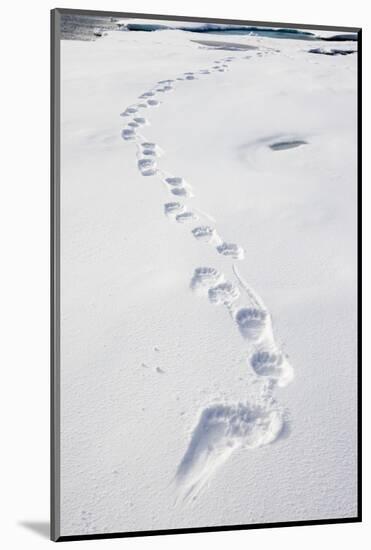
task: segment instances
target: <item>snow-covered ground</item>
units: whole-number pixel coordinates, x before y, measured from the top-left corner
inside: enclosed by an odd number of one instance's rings
[[[113,32],[93,42],[62,41],[61,65],[61,535],[351,517],[356,514],[356,55],[326,55],[309,53],[310,48],[356,50],[356,42],[333,43],[243,36],[218,36],[174,30],[150,32]],[[198,41],[218,41],[218,48]]]

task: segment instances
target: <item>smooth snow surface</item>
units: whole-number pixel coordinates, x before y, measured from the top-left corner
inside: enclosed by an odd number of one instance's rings
[[[195,41],[195,32],[170,29],[150,32],[113,31],[93,42],[61,41],[61,512],[62,535],[69,535],[351,517],[356,511],[356,55],[314,55],[308,50],[321,46],[321,42],[256,36],[207,36],[207,40]],[[349,49],[349,42],[340,42],[336,49]]]

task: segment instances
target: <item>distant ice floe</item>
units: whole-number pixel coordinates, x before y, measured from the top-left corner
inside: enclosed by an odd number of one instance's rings
[[[215,23],[188,22],[147,20],[130,18],[117,21],[117,27],[123,31],[137,31],[148,32],[176,30],[201,34],[205,34],[210,33],[223,35],[231,35],[236,34],[240,36],[259,36],[285,39],[283,38],[309,40],[344,41],[357,41],[357,34],[353,32],[339,34],[335,34],[330,31],[323,31],[316,34],[308,29],[304,29],[260,26],[254,25],[223,24]]]
[[[335,56],[340,55],[342,56],[351,54],[356,53],[357,50],[339,49],[335,48],[329,49],[319,48],[309,49],[309,53],[326,55],[329,56]]]
[[[239,43],[226,41],[204,40],[196,40],[194,39],[190,41],[198,44],[215,50],[232,51],[242,51],[257,50],[258,48],[249,44]],[[225,68],[212,67],[215,68],[224,73]]]

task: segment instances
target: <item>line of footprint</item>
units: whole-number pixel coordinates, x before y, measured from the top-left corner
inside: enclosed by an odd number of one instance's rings
[[[206,292],[211,303],[218,305],[222,304],[226,306],[244,339],[252,345],[252,349],[248,356],[248,362],[258,376],[266,376],[277,382],[279,386],[284,386],[292,379],[293,373],[285,355],[276,344],[273,337],[271,316],[260,300],[241,279],[233,266],[239,284],[235,285],[225,280],[225,276],[212,267],[201,267],[196,269],[191,281],[191,289],[198,291],[203,288]],[[128,106],[121,116],[131,118],[122,132],[123,140],[136,142],[138,169],[143,176],[159,176],[171,195],[179,199],[190,198],[194,196],[192,188],[183,177],[171,175],[158,168],[157,161],[164,151],[155,143],[148,141],[141,132],[141,128],[149,124],[148,120],[140,114],[140,110],[157,107],[162,104],[157,95],[173,91],[177,80],[195,80],[201,75],[208,75],[214,72],[226,72],[234,56],[215,61],[210,69],[202,69],[197,72],[185,72],[181,77],[159,81],[154,88],[140,95],[138,104]],[[223,241],[214,227],[204,224],[192,228],[191,233],[198,241],[214,246],[217,252],[234,260],[241,260],[245,257],[243,248],[237,244]],[[201,217],[197,211],[189,210],[185,203],[173,201],[164,204],[164,212],[167,217],[180,224],[194,223]],[[237,308],[234,304],[241,296],[240,287],[247,293],[250,303],[248,307]],[[206,212],[201,215],[211,218]]]
[[[238,284],[228,281],[223,273],[212,267],[200,267],[195,269],[190,285],[192,290],[198,294],[206,296],[211,304],[225,306],[236,325],[241,335],[248,345],[247,361],[255,373],[259,376],[267,377],[271,381],[281,387],[285,386],[293,379],[293,369],[286,356],[276,343],[274,338],[271,315],[259,296],[248,286],[239,273],[234,263],[232,268]],[[241,297],[241,289],[245,292],[248,298],[248,305],[237,305]]]
[[[207,481],[213,470],[227,458],[232,450],[240,446],[251,448],[273,442],[282,430],[284,422],[282,414],[272,398],[271,389],[276,385],[283,387],[293,379],[293,370],[286,356],[275,342],[270,313],[256,293],[244,282],[234,263],[232,268],[238,284],[228,281],[223,273],[212,267],[199,267],[195,269],[189,285],[193,292],[207,297],[211,304],[225,306],[248,347],[247,362],[258,377],[267,380],[270,387],[268,400],[262,393],[256,404],[242,403],[231,405],[215,404],[205,408],[193,433],[187,450],[178,468],[176,479],[180,483],[184,498],[194,497]],[[141,129],[150,123],[142,113],[160,106],[162,102],[159,97],[174,90],[178,81],[192,81],[217,72],[225,73],[235,57],[227,57],[213,62],[212,67],[194,72],[186,72],[174,79],[161,80],[152,89],[141,94],[137,103],[126,108],[121,116],[129,119],[121,134],[125,141],[136,143],[137,167],[142,176],[158,176],[174,200],[164,204],[164,214],[171,220],[180,224],[193,223],[203,218],[216,222],[209,214],[198,209],[189,210],[182,200],[194,197],[192,186],[182,177],[168,173],[158,167],[158,160],[164,153],[157,144],[146,139]],[[213,246],[219,254],[238,261],[244,259],[244,250],[240,245],[223,241],[213,226],[206,223],[192,227],[191,233],[197,241]],[[238,302],[242,299],[242,290],[248,298],[248,304],[239,306]]]
[[[187,72],[175,79],[162,80],[152,89],[140,95],[138,103],[127,107],[121,116],[130,118],[128,122],[121,132],[122,138],[126,141],[132,141],[136,143],[137,151],[137,163],[138,169],[143,176],[159,176],[166,187],[171,196],[179,200],[165,203],[164,212],[167,217],[176,222],[181,224],[194,222],[200,219],[200,216],[212,219],[208,214],[199,210],[192,211],[180,200],[195,197],[192,188],[183,177],[172,175],[158,168],[158,158],[163,155],[163,151],[156,143],[148,141],[140,130],[149,123],[148,119],[141,115],[141,110],[157,107],[161,104],[157,94],[173,91],[176,80],[194,80],[201,76],[210,74],[214,72],[227,72],[228,64],[232,62],[233,57],[228,57],[222,60],[215,61],[210,69],[202,69],[197,72]],[[217,234],[215,229],[207,225],[201,225],[192,229],[192,234],[197,240],[209,243],[215,246],[218,253],[236,259],[243,259],[244,255],[243,248],[237,244],[224,242]]]

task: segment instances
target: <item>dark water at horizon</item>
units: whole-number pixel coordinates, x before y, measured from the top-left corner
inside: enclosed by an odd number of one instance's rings
[[[102,33],[110,31],[117,31],[118,29],[117,23],[118,19],[105,16],[103,17],[66,14],[62,14],[61,19],[61,38],[64,40],[76,40],[91,41],[100,38],[93,33],[98,30]]]
[[[93,16],[66,14],[62,14],[61,19],[61,38],[65,40],[95,40],[110,31],[125,32],[160,32],[167,29],[166,21],[150,22],[130,22],[129,18],[124,25],[118,25],[119,19],[114,17],[102,16]],[[270,28],[254,26],[232,25],[224,25],[219,29],[216,24],[199,23],[198,28],[186,28],[180,20],[177,24],[180,30],[199,34],[216,35],[220,37],[225,35],[244,36],[257,36],[281,39],[287,39],[306,40],[311,41],[315,40],[336,41],[357,40],[357,35],[349,33],[345,34],[335,34],[332,37],[320,38],[313,32],[305,30],[292,28]]]

